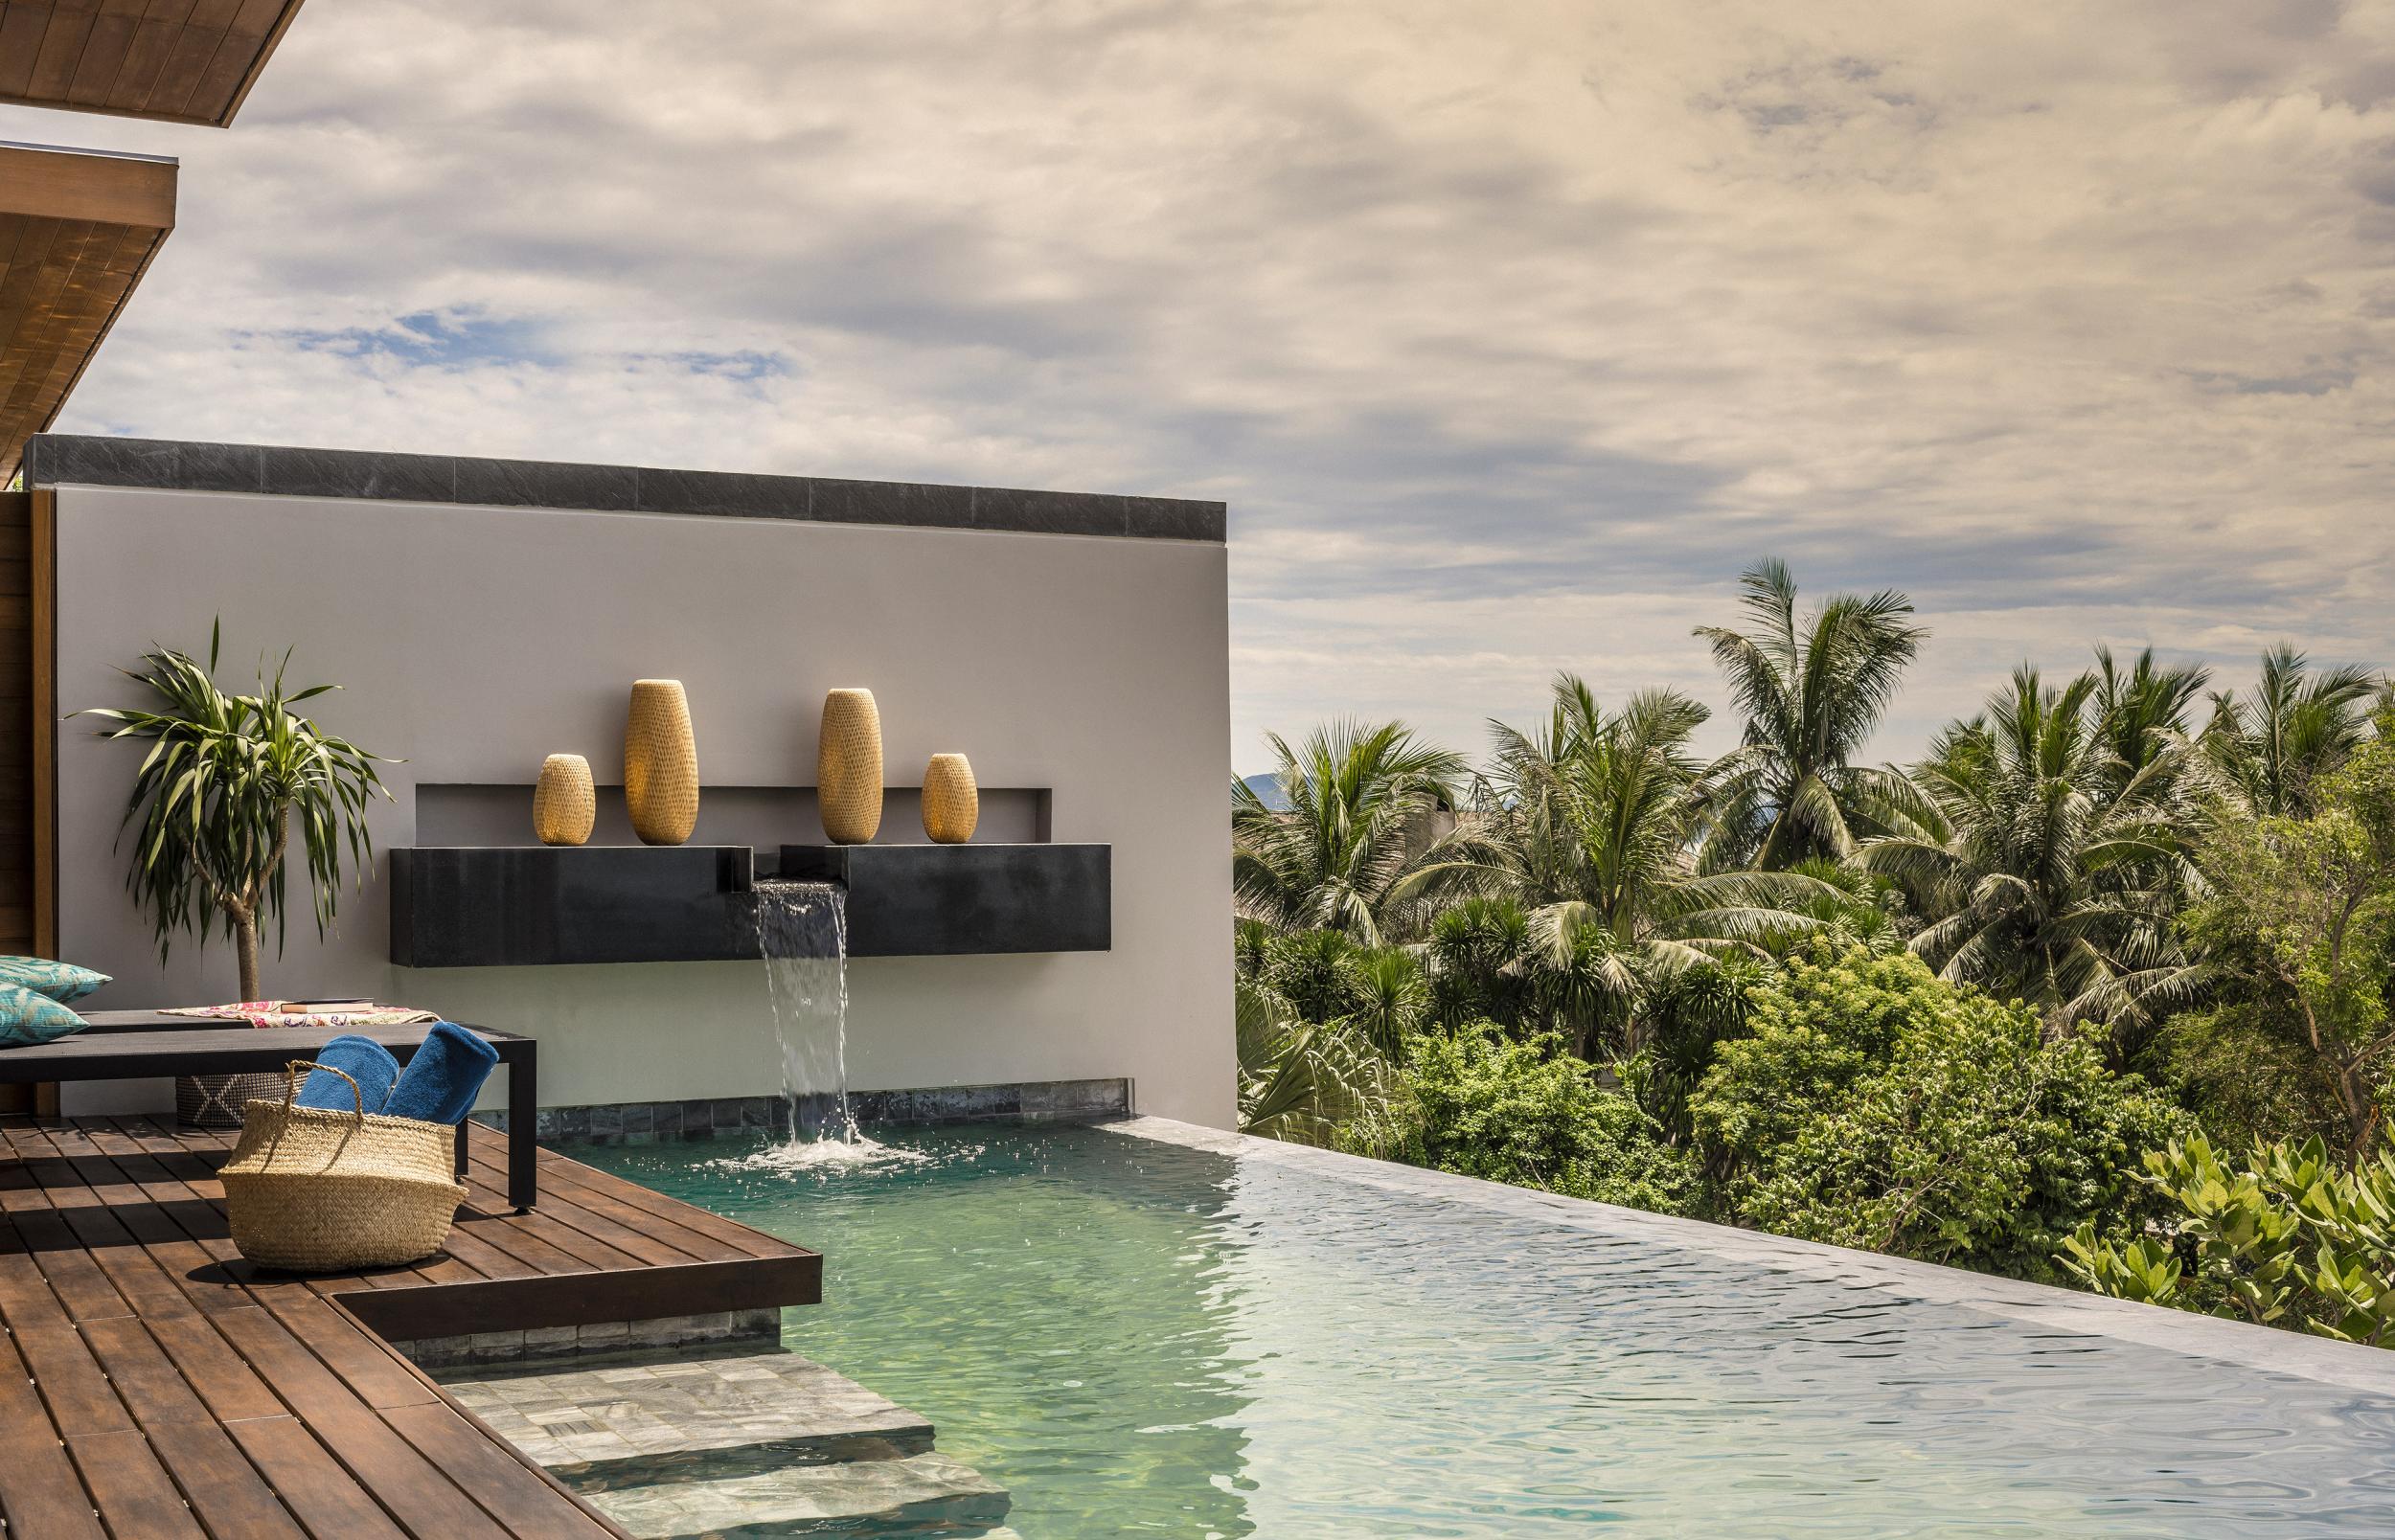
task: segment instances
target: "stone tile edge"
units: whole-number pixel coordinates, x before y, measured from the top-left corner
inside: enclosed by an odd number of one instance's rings
[[[1646,1235],[1658,1244],[1843,1286],[1874,1289],[2052,1329],[2126,1342],[2372,1393],[2395,1396],[2395,1352],[1936,1264],[1636,1210],[1146,1116],[1108,1122],[1108,1132],[1243,1159],[1267,1161],[1390,1191],[1500,1212],[1512,1217],[1618,1235]]]
[[[1129,1076],[1085,1079],[851,1092],[852,1114],[861,1122],[882,1126],[931,1126],[968,1122],[1066,1123],[1111,1122],[1135,1116],[1135,1084]],[[779,1095],[668,1101],[566,1105],[539,1108],[535,1136],[543,1142],[634,1145],[788,1131],[788,1105]],[[505,1130],[508,1120],[504,1111],[482,1110],[472,1116],[485,1125]]]
[[[44,433],[31,439],[25,457],[28,487],[76,486],[397,501],[579,511],[769,518],[809,522],[1224,543],[1227,506],[1207,500],[588,464]]]

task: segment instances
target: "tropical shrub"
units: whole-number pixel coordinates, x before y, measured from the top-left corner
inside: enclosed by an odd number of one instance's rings
[[[1426,1034],[1413,1042],[1391,1123],[1369,1140],[1369,1152],[1429,1167],[1595,1200],[1666,1212],[1683,1212],[1694,1190],[1694,1166],[1686,1154],[1664,1145],[1653,1122],[1627,1098],[1601,1088],[1590,1065],[1565,1053],[1552,1034],[1518,1042],[1494,1023],[1479,1022],[1447,1034]]]
[[[2255,1144],[2241,1166],[2224,1164],[2199,1136],[2147,1155],[2147,1180],[2175,1209],[2151,1236],[2110,1239],[2087,1224],[2065,1239],[2062,1262],[2072,1275],[2099,1293],[2376,1346],[2395,1346],[2395,1152],[2345,1168],[2333,1163],[2321,1139]]]
[[[1722,1216],[1775,1233],[2037,1279],[2049,1278],[2062,1238],[2088,1222],[2114,1234],[2153,1203],[2133,1176],[2139,1154],[2187,1131],[2186,1119],[2133,1077],[2113,1076],[2086,1040],[2045,1041],[2036,1011],[1939,981],[1916,956],[1815,941],[1755,990],[1744,1038],[1724,1042],[1688,1108]]]
[[[2220,811],[2198,855],[2210,894],[2189,917],[2188,930],[2210,958],[2223,985],[2281,1013],[2333,1087],[2342,1114],[2336,1140],[2349,1157],[2361,1154],[2379,1136],[2395,1072],[2395,1015],[2387,998],[2395,983],[2395,741],[2383,736],[2351,751],[2339,769],[2307,784],[2316,805],[2311,817],[2259,816],[2235,808]]]
[[[2303,1140],[2316,1133],[2343,1142],[2346,1123],[2334,1075],[2303,1040],[2299,1018],[2282,1003],[2242,998],[2170,1018],[2141,1054],[2135,1068],[2185,1107],[2220,1148],[2243,1148],[2258,1141]]]

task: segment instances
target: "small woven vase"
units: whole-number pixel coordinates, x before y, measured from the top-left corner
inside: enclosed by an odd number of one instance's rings
[[[631,827],[644,844],[673,847],[686,842],[694,831],[699,802],[698,771],[692,723],[683,686],[678,680],[639,680],[632,685],[625,736],[625,791]]]
[[[817,787],[821,819],[828,840],[839,844],[868,844],[878,831],[882,810],[883,760],[881,734],[877,703],[869,689],[833,690],[825,700],[819,739]]]
[[[581,846],[587,841],[595,825],[596,800],[592,774],[586,759],[579,755],[559,754],[545,759],[534,793],[533,820],[536,836],[544,846]]]
[[[958,844],[969,842],[977,826],[978,809],[977,782],[966,755],[956,753],[945,753],[932,755],[924,773],[922,796],[924,827],[934,843]]]

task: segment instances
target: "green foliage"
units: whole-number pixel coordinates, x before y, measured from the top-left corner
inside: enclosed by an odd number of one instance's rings
[[[2342,1141],[2346,1122],[2333,1074],[2302,1040],[2297,1014],[2281,1004],[2242,999],[2178,1015],[2165,1023],[2135,1066],[2151,1081],[2167,1088],[2222,1147],[2242,1148],[2257,1141],[2302,1140],[2323,1131]]]
[[[365,808],[371,795],[387,796],[374,768],[378,757],[321,730],[292,707],[335,688],[327,684],[286,693],[283,666],[252,694],[228,695],[213,682],[221,626],[213,632],[207,667],[173,649],[147,654],[145,672],[125,672],[155,695],[159,709],[93,709],[80,713],[117,723],[103,737],[150,742],[128,796],[124,825],[138,831],[127,886],[137,904],[148,910],[163,959],[176,932],[192,933],[203,943],[218,928],[237,943],[242,999],[260,999],[257,972],[258,928],[269,917],[282,942],[285,903],[285,857],[295,824],[313,894],[313,912],[320,936],[334,918],[345,855],[362,876],[373,863]]]
[[[2352,750],[2338,769],[2309,784],[2315,806],[2312,817],[2258,816],[2234,807],[2220,811],[2200,851],[2210,895],[2189,916],[2189,931],[2228,982],[2245,986],[2250,998],[2282,1010],[2335,1089],[2343,1115],[2338,1142],[2349,1154],[2360,1154],[2380,1132],[2395,1060],[2395,1020],[2391,1020],[2387,991],[2395,982],[2395,742],[2382,736]]]
[[[1392,1127],[1369,1143],[1369,1150],[1421,1166],[1585,1198],[1667,1212],[1682,1212],[1694,1189],[1694,1172],[1688,1156],[1662,1144],[1653,1123],[1628,1098],[1599,1087],[1592,1067],[1566,1053],[1552,1035],[1520,1042],[1491,1022],[1416,1038],[1403,1078],[1401,1107]]]
[[[1688,857],[1699,833],[1699,764],[1689,750],[1690,736],[1707,716],[1702,707],[1674,691],[1639,691],[1614,713],[1603,712],[1583,681],[1567,674],[1557,679],[1549,724],[1534,737],[1494,723],[1495,762],[1475,809],[1473,834],[1463,843],[1480,879],[1526,909],[1526,937],[1501,970],[1520,986],[1509,999],[1493,982],[1482,988],[1494,1014],[1512,1021],[1525,1008],[1542,1030],[1562,1030],[1584,1056],[1610,1044],[1634,1053],[1650,1035],[1654,992],[1681,972],[1731,953],[1756,954],[1821,925],[1800,906],[1838,896],[1836,890],[1813,876],[1778,872],[1699,872]]]
[[[2285,642],[2264,653],[2255,688],[2244,697],[2226,690],[2214,696],[2214,713],[2204,735],[2204,750],[2247,810],[2255,815],[2304,817],[2314,811],[2315,787],[2365,739],[2372,699],[2381,683],[2364,669],[2348,666],[2315,670],[2304,653]]]
[[[1864,843],[1859,858],[1867,869],[1899,884],[1926,923],[1910,943],[1944,978],[2031,1002],[2058,1028],[2087,1021],[2136,1028],[2147,997],[2186,982],[2172,922],[2193,881],[2181,833],[2193,811],[2181,794],[2187,749],[2175,713],[2201,681],[2201,674],[2157,669],[2147,656],[2125,677],[2106,652],[2098,669],[2051,687],[2025,665],[1978,717],[1950,727],[1914,773],[1915,785],[1887,807],[1890,833]]]
[[[1243,1132],[1302,1144],[1330,1144],[1342,1126],[1380,1116],[1391,1091],[1392,1068],[1364,1036],[1344,1021],[1307,1021],[1296,1015],[1287,1001],[1260,983],[1243,978],[1235,988],[1239,1122]]]
[[[1466,767],[1459,756],[1420,743],[1400,722],[1369,727],[1347,722],[1316,730],[1297,748],[1271,735],[1281,786],[1291,806],[1274,811],[1243,781],[1233,782],[1233,887],[1241,913],[1286,929],[1329,927],[1374,945],[1402,929],[1407,910],[1455,875],[1443,842],[1429,835],[1429,821],[1441,805],[1449,805]]]
[[[2063,1236],[2086,1222],[2115,1232],[2144,1196],[2133,1177],[2138,1154],[2184,1131],[2185,1119],[2133,1077],[2114,1076],[2086,1041],[2044,1042],[2036,1013],[1937,980],[1915,956],[1815,941],[1754,992],[1745,1038],[1722,1043],[1689,1109],[1724,1216],[1780,1234],[2044,1279]]]
[[[1432,1016],[1450,1030],[1476,1019],[1491,1019],[1513,1028],[1522,1024],[1530,993],[1522,962],[1529,950],[1529,919],[1520,906],[1508,898],[1469,898],[1442,912],[1432,923],[1426,949],[1432,963]]]
[[[2176,1210],[2155,1235],[2125,1240],[2106,1237],[2087,1224],[2064,1240],[2061,1260],[2069,1273],[2099,1293],[2267,1325],[2291,1326],[2336,1339],[2376,1346],[2395,1346],[2395,1153],[2344,1168],[2331,1162],[2324,1142],[2255,1144],[2241,1169],[2221,1163],[2206,1141],[2198,1136],[2147,1154],[2147,1180]]]

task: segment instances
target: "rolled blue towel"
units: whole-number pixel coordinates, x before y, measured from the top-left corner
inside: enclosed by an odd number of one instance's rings
[[[457,1124],[468,1115],[498,1057],[490,1045],[452,1023],[435,1023],[400,1076],[382,1111],[389,1116],[447,1124]]]
[[[350,1083],[321,1067],[310,1072],[303,1083],[295,1101],[298,1106],[348,1112],[360,1104],[366,1113],[381,1113],[400,1071],[395,1056],[372,1039],[352,1033],[333,1037],[314,1056],[317,1063],[344,1072],[356,1082],[357,1092],[354,1097]]]

